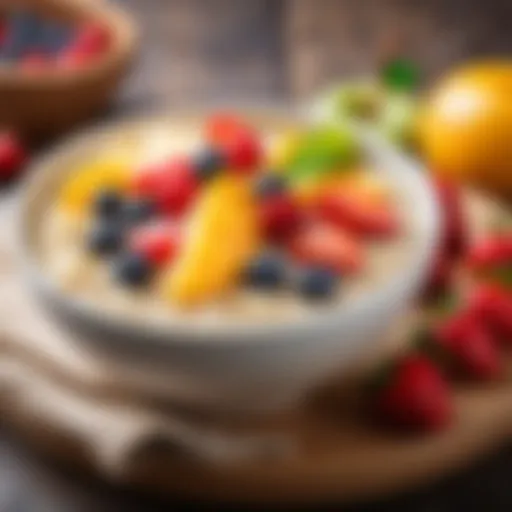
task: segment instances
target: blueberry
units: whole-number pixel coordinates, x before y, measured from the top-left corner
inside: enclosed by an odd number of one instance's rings
[[[112,270],[115,279],[122,284],[131,287],[141,287],[148,283],[152,274],[152,269],[150,263],[142,256],[138,254],[124,253],[119,256],[113,263]]]
[[[123,206],[123,199],[117,192],[109,190],[102,190],[95,196],[93,205],[96,216],[103,218],[114,218],[119,214]]]
[[[323,268],[309,268],[304,270],[303,270],[298,279],[298,287],[301,294],[308,299],[323,299],[331,297],[335,291],[337,283],[337,276],[332,272]]]
[[[213,148],[205,148],[194,159],[194,168],[197,178],[201,180],[206,180],[214,176],[219,171],[222,169],[225,163],[224,158],[221,152]]]
[[[156,211],[155,203],[147,199],[139,199],[127,202],[123,205],[122,212],[122,219],[124,224],[131,226],[146,222],[154,216]]]
[[[285,181],[282,176],[280,176],[277,174],[269,172],[258,177],[257,181],[255,185],[255,192],[258,198],[264,198],[278,195],[285,191]]]
[[[122,248],[123,242],[123,230],[116,222],[110,221],[103,221],[94,226],[91,231],[88,238],[88,249],[94,254],[102,256],[110,255],[116,253]]]
[[[253,260],[246,269],[245,276],[247,284],[254,288],[271,289],[277,288],[284,284],[286,277],[286,265],[282,258],[275,254],[268,253],[261,255]]]

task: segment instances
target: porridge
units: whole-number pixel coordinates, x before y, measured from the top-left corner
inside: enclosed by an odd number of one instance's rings
[[[351,134],[330,126],[279,129],[265,133],[233,114],[216,114],[205,120],[203,125],[164,126],[148,131],[143,128],[119,149],[101,146],[65,174],[40,224],[39,243],[42,262],[59,288],[104,310],[166,322],[189,315],[196,322],[248,321],[271,322],[299,318],[319,308],[327,308],[366,293],[397,274],[406,263],[414,243],[414,230],[399,190],[366,162]]]

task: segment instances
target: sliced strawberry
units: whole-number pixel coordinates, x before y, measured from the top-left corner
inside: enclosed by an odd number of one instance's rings
[[[133,252],[141,255],[151,263],[158,266],[171,262],[177,254],[179,250],[181,241],[181,233],[179,228],[173,223],[160,222],[153,225],[137,228],[130,236],[130,240],[129,244]]]
[[[386,203],[370,201],[356,195],[345,194],[338,191],[333,191],[323,194],[318,200],[317,208],[319,215],[328,221],[357,235],[372,237],[389,237],[395,235],[399,229],[399,222],[398,217],[390,205]]]
[[[359,241],[350,234],[327,224],[314,223],[304,226],[290,241],[289,246],[290,251],[299,262],[326,268],[339,273],[354,273],[360,270],[364,261],[364,251]]]
[[[396,365],[384,386],[376,395],[376,409],[381,418],[386,422],[397,427],[428,432],[439,430],[447,426],[453,415],[452,398],[448,384],[438,369],[428,358],[418,355],[411,355],[405,357]]]
[[[481,322],[467,312],[462,312],[439,325],[435,332],[435,338],[441,347],[447,352],[455,366],[469,377],[481,380],[492,380],[500,376],[502,372],[502,363],[497,344],[490,333]]]
[[[300,211],[295,201],[289,196],[282,194],[265,198],[260,207],[260,223],[264,234],[266,238],[272,241],[280,242],[285,240],[296,232],[300,224],[301,220]]]
[[[496,286],[488,285],[480,285],[474,291],[469,300],[469,308],[473,316],[481,322],[501,340],[504,344],[512,346],[512,295],[508,292]]]
[[[175,158],[158,164],[151,165],[142,169],[135,175],[132,186],[133,190],[136,195],[149,198],[155,200],[158,209],[162,214],[179,215],[188,207],[198,191],[199,185],[192,166],[188,160],[183,158]]]

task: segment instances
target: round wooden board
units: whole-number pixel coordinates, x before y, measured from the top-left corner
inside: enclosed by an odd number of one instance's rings
[[[93,450],[99,432],[103,427],[100,415],[96,426],[86,434],[76,435],[63,413],[58,421],[49,408],[37,406],[25,397],[42,386],[76,403],[87,399],[92,412],[111,406],[111,398],[98,396],[95,381],[76,386],[77,375],[56,372],[52,366],[57,354],[48,354],[44,362],[31,356],[30,350],[16,352],[16,342],[5,343],[2,338],[0,369],[0,407],[3,421],[16,429],[27,441],[48,455],[114,483],[132,486],[157,493],[173,493],[196,499],[244,503],[314,503],[366,499],[415,487],[441,477],[508,439],[512,434],[512,384],[508,381],[490,385],[458,386],[455,392],[456,418],[449,429],[436,435],[406,437],[390,433],[371,425],[363,411],[359,389],[361,373],[355,371],[354,378],[318,392],[303,409],[279,417],[251,422],[247,425],[230,423],[226,428],[248,433],[281,433],[296,444],[297,449],[286,456],[266,457],[240,463],[213,465],[177,453],[172,445],[157,436],[114,471]],[[471,199],[471,213],[476,223],[481,222],[483,210],[489,211],[489,203]],[[20,280],[16,272],[4,272],[4,279]],[[18,378],[22,373],[30,373],[30,381]],[[29,317],[23,329],[31,329]],[[18,311],[20,317],[27,316],[27,311]],[[0,259],[5,264],[6,252]]]

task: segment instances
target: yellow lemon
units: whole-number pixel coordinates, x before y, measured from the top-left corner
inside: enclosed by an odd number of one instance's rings
[[[477,64],[458,70],[443,80],[428,99],[421,113],[419,125],[419,140],[422,151],[427,163],[435,173],[469,183],[477,184],[493,190],[508,193],[512,193],[512,61],[490,61]]]
[[[173,267],[163,277],[163,294],[167,300],[182,307],[189,307],[203,303],[216,297],[235,285],[243,268],[258,249],[259,243],[258,222],[256,206],[251,191],[250,181],[244,177],[225,175],[214,180],[205,188],[198,200],[189,225],[188,234],[181,254]]]

